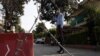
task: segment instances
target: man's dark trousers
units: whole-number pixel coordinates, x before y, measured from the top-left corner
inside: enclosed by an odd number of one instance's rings
[[[64,40],[63,37],[63,29],[60,24],[59,26],[58,24],[57,29],[57,38],[61,45],[63,45]],[[59,52],[64,51],[62,47],[60,46],[58,47],[60,48]]]

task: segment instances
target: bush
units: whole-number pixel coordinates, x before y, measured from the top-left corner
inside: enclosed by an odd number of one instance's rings
[[[87,37],[88,37],[87,33],[88,33],[86,29],[85,31],[83,31],[76,33],[68,35],[65,35],[64,38],[65,39],[64,42],[66,44],[88,44],[88,42]],[[100,43],[100,28],[98,27],[94,29],[95,34],[96,32],[95,37],[96,37],[98,42]]]
[[[86,44],[87,39],[86,36],[87,36],[86,32],[78,32],[80,33],[75,33],[71,35],[65,35],[64,39],[65,37],[65,43],[68,44]]]

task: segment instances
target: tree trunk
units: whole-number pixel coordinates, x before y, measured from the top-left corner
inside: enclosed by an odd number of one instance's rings
[[[94,30],[95,24],[93,15],[91,15],[89,19],[87,21],[88,33],[88,37],[91,45],[97,45],[97,43]]]
[[[7,32],[7,30],[12,30],[10,29],[11,27],[11,21],[10,17],[11,19],[10,15],[7,10],[5,10],[6,14],[5,12],[5,24],[4,22],[5,27],[4,25],[5,32]]]

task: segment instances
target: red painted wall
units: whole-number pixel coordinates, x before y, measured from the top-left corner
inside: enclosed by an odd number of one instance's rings
[[[33,38],[32,34],[18,33],[13,33],[15,34],[11,33],[7,33],[5,34],[0,34],[0,56],[15,56],[15,53],[17,53],[17,56],[34,56],[33,53],[34,55],[33,48],[34,50],[33,43]],[[20,51],[16,52],[18,51],[16,51],[18,48],[22,50]],[[21,42],[17,40],[19,40],[24,40]],[[25,38],[25,37],[27,37],[26,41]],[[10,51],[8,51],[9,48]],[[20,43],[19,44],[19,42],[20,42]],[[8,53],[7,54],[7,52],[8,52]]]

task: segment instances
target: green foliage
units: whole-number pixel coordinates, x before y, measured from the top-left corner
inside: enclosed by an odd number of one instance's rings
[[[11,14],[19,16],[17,15],[23,15],[23,9],[24,7],[22,6],[30,0],[0,0],[0,1],[3,6],[3,10],[6,11],[11,15]]]
[[[55,14],[57,9],[61,9],[62,12],[69,12],[70,13],[71,12],[71,8],[69,8],[69,5],[72,7],[70,3],[68,3],[68,0],[62,0],[64,1],[60,0],[35,0],[36,2],[41,4],[40,8],[39,9],[40,15],[40,19],[49,21],[53,19],[51,18],[53,18]],[[65,16],[65,19],[67,19],[67,13]],[[76,3],[76,0],[75,1]]]
[[[29,0],[0,0],[0,3],[3,7],[2,11],[4,16],[6,17],[4,18],[5,20],[4,28],[6,33],[8,29],[7,24],[9,23],[13,24],[9,26],[11,27],[10,28],[12,27],[10,26],[14,26],[19,24],[20,22],[19,21],[19,17],[23,15],[23,10],[24,6],[23,6],[26,2],[27,4]],[[7,23],[7,21],[8,21],[8,22]],[[10,30],[11,30],[11,29],[10,29]]]
[[[87,36],[86,32],[81,32],[77,33],[75,35],[75,33],[67,36],[66,34],[65,38],[65,43],[68,44],[86,44],[87,42]]]
[[[54,29],[49,29],[49,31],[50,33],[49,33],[45,31],[44,31],[43,27],[45,26],[41,23],[40,22],[37,26],[36,30],[33,30],[33,35],[34,33],[35,38],[47,37],[51,37],[50,34],[51,32],[51,34],[56,35],[56,30]],[[42,27],[42,28],[41,29],[41,27]]]
[[[88,44],[88,42],[87,37],[88,37],[87,33],[88,33],[86,29],[85,31],[77,32],[79,33],[74,33],[69,35],[65,35],[64,38],[64,42],[67,44]],[[100,44],[100,27],[95,27],[94,31],[95,33],[95,37],[97,38],[97,42],[99,42]]]
[[[47,37],[51,37],[50,33],[54,35],[55,37],[56,33],[56,29],[52,28],[53,29],[49,29],[49,32],[51,33],[45,32],[44,31],[44,36]]]
[[[36,27],[36,33],[38,33],[43,32],[45,27],[43,23],[38,23],[38,25]]]
[[[56,35],[56,29],[49,29],[49,32],[54,35]]]
[[[15,27],[15,29],[16,27],[15,32],[25,32],[25,30],[20,26],[16,24]]]
[[[35,38],[40,38],[44,36],[44,27],[45,27],[43,23],[38,23],[37,27],[36,25],[36,30],[33,30],[33,31]]]
[[[99,15],[100,17],[100,12],[95,10],[97,9],[94,7],[92,8],[85,9],[88,11],[88,15],[89,15],[94,19],[95,23],[96,26],[100,26],[100,19]],[[95,8],[95,9],[94,10],[94,8]]]

